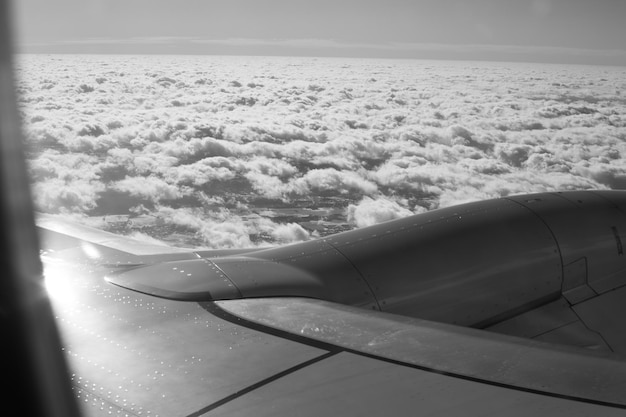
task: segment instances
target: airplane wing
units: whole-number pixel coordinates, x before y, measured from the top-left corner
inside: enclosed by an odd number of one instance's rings
[[[4,279],[0,280],[0,321],[3,330],[2,361],[5,401],[24,415],[77,416],[76,405],[65,388],[66,376],[83,415],[94,416],[288,416],[348,415],[511,416],[520,415],[581,416],[622,416],[626,414],[626,373],[623,323],[626,267],[622,244],[626,222],[624,193],[589,192],[519,196],[449,208],[299,244],[261,250],[227,251],[186,251],[146,244],[46,217],[39,217],[44,294],[26,170],[20,143],[19,122],[12,83],[7,2],[0,2],[0,215],[0,262]]]
[[[547,284],[536,262],[545,262],[550,273],[553,260],[561,261],[577,242],[565,244],[553,224],[546,236],[534,232],[488,246],[484,238],[496,237],[494,217],[519,222],[520,231],[544,223],[548,215],[523,205],[537,204],[551,213],[571,211],[572,199],[582,201],[594,210],[619,210],[614,202],[621,194],[602,193],[570,194],[529,195],[515,201],[504,199],[461,206],[314,241],[263,250],[199,252],[153,247],[101,231],[70,225],[51,216],[39,219],[45,280],[57,318],[71,372],[72,387],[85,415],[154,415],[177,416],[226,415],[371,415],[376,414],[445,416],[500,415],[625,415],[626,363],[619,343],[620,321],[596,310],[591,316],[611,329],[589,330],[590,317],[580,312],[600,304],[613,311],[625,289],[612,278],[596,280],[612,290],[602,290],[593,276],[586,280],[599,291],[592,297],[572,299],[569,286]],[[463,250],[483,272],[481,253],[488,249],[495,272],[478,273],[450,258],[450,271],[416,289],[399,283],[402,273],[408,282],[421,281],[404,263],[424,264],[424,273],[433,274],[419,252],[438,251],[445,242],[453,254]],[[493,284],[527,264],[531,265],[530,288],[546,284],[529,302],[513,280],[504,285]],[[392,296],[367,267],[374,246],[384,255],[375,263],[386,267],[381,275],[401,291]],[[456,297],[453,309],[426,303],[428,310],[407,310],[407,300],[448,302]],[[535,245],[535,239],[547,241],[526,251],[516,265],[506,254],[521,251],[518,240]],[[490,321],[477,312],[467,321],[468,306],[489,311]],[[471,226],[476,221],[483,233],[470,246]],[[615,236],[610,228],[605,243],[617,252]],[[520,292],[517,300],[506,302],[509,286]],[[556,256],[547,248],[561,238]],[[361,270],[361,277],[353,277],[349,267]],[[588,253],[589,267],[593,266],[594,253]],[[431,234],[426,228],[435,226],[440,232]],[[404,257],[391,256],[402,247]],[[448,227],[453,218],[457,236]],[[476,242],[483,242],[484,249],[476,249]]]

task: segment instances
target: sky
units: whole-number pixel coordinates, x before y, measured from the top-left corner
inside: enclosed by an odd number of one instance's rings
[[[15,28],[18,51],[36,53],[103,53],[322,56],[480,60],[626,65],[626,1],[617,0],[308,0],[48,0],[20,0],[14,2]]]

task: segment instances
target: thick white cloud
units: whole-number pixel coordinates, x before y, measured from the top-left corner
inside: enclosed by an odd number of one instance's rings
[[[174,209],[162,206],[156,211],[162,225],[166,224],[185,229],[199,240],[197,245],[208,248],[268,246],[272,243],[289,243],[308,240],[311,234],[297,223],[289,223],[283,224],[274,222],[270,219],[258,216],[248,216],[244,218],[224,208],[211,211],[205,211],[200,209],[184,208]]]
[[[369,197],[365,197],[356,205],[350,204],[347,209],[347,218],[349,222],[353,223],[358,227],[364,227],[406,216],[413,214],[410,210],[400,205],[396,202],[382,197],[375,200]]]
[[[232,162],[224,158],[218,157],[214,158],[207,158],[191,164],[172,166],[163,171],[163,175],[167,184],[202,186],[214,181],[227,181],[233,179],[238,173],[244,169],[241,163]]]
[[[69,182],[56,178],[34,184],[32,190],[34,200],[38,210],[51,213],[58,213],[87,212],[97,207],[98,193],[104,191],[104,187],[101,183],[90,181],[76,180]]]
[[[378,186],[357,173],[348,171],[339,171],[333,168],[326,168],[324,169],[314,169],[307,172],[300,181],[306,183],[309,189],[316,191],[338,191],[342,193],[348,193],[352,191],[360,192],[366,194],[376,193]]]
[[[286,200],[288,195],[295,191],[294,187],[277,177],[259,173],[257,172],[249,172],[246,176],[246,178],[250,183],[253,188],[258,194],[258,195],[269,199],[282,200]],[[300,192],[302,195],[304,192]]]
[[[275,238],[277,242],[282,243],[289,243],[308,240],[310,236],[309,232],[307,231],[301,226],[296,223],[280,224],[271,231],[271,235]]]
[[[287,178],[295,175],[299,172],[297,168],[289,163],[281,159],[261,157],[259,157],[250,161],[245,164],[251,174],[258,174],[282,178]]]
[[[238,247],[251,247],[256,245],[250,239],[251,229],[242,218],[235,215],[224,209],[213,212],[205,212],[201,210],[188,208],[181,208],[175,209],[164,206],[160,206],[155,213],[160,220],[161,224],[174,226],[184,230],[184,233],[199,239],[196,246],[211,248]]]
[[[309,58],[20,56],[18,88],[36,204],[39,210],[78,215],[78,220],[109,214],[160,219],[158,227],[145,223],[140,233],[171,233],[157,238],[177,243],[189,235],[189,244],[211,247],[263,245],[300,240],[311,235],[370,224],[421,210],[519,193],[557,190],[601,188],[626,189],[626,98],[626,74],[621,68],[515,64],[366,60],[333,60]],[[117,205],[106,200],[113,197],[122,199]],[[280,213],[269,219],[263,212]]]
[[[128,177],[113,184],[111,188],[117,191],[129,193],[130,195],[137,196],[156,202],[164,199],[167,200],[173,200],[181,197],[182,194],[179,188],[173,185],[167,183],[163,180],[154,176],[149,176],[147,177],[138,177],[128,178]]]

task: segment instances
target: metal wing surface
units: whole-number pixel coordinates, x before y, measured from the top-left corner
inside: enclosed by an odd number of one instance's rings
[[[166,265],[177,275],[178,282],[198,274],[190,262],[197,260],[223,266],[228,258],[235,264],[280,275],[285,271],[251,263],[250,259],[269,260],[253,251],[192,252],[142,244],[104,232],[68,224],[52,217],[39,217],[45,278],[70,366],[72,387],[85,415],[199,416],[204,415],[253,416],[312,415],[372,415],[376,414],[445,416],[528,415],[574,416],[590,415],[617,416],[626,414],[626,362],[617,354],[554,344],[386,312],[371,308],[298,294],[316,287],[307,285],[290,295],[246,297],[238,282],[232,295],[213,300],[204,289],[191,298],[172,292],[156,296],[152,289],[129,288],[136,277],[143,282]]]

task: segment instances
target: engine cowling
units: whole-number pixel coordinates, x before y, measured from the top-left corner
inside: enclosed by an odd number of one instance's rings
[[[199,301],[252,297],[297,296],[317,298],[414,317],[466,326],[485,327],[517,315],[564,296],[573,304],[626,284],[626,259],[622,245],[622,234],[626,229],[626,192],[580,192],[542,193],[489,200],[440,209],[307,242],[250,252],[235,256],[213,256],[205,251],[202,259],[168,262],[139,268],[106,278],[112,283],[162,297]]]

